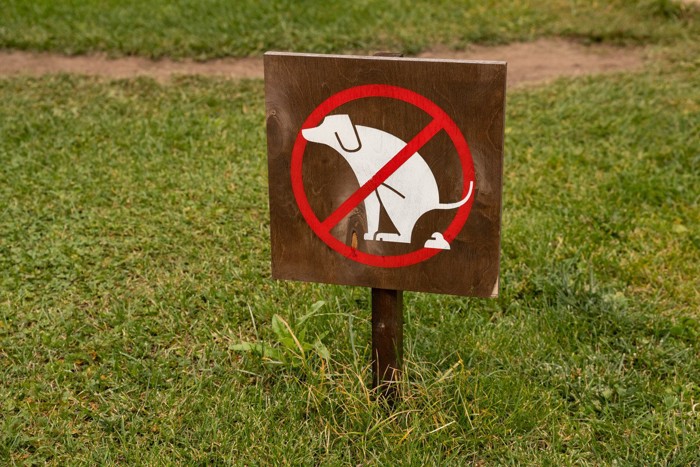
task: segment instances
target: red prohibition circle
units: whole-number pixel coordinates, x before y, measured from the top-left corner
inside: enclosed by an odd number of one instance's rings
[[[436,104],[422,95],[404,88],[388,85],[373,84],[353,87],[334,94],[323,102],[307,117],[298,134],[292,151],[291,168],[291,177],[293,193],[301,213],[308,224],[317,236],[332,249],[347,258],[366,265],[387,268],[395,268],[413,265],[431,258],[443,250],[424,247],[405,254],[384,256],[365,253],[342,242],[330,233],[334,225],[327,227],[316,215],[310,205],[303,185],[302,164],[307,142],[302,135],[301,130],[317,127],[329,113],[346,103],[363,98],[391,98],[409,103],[423,111],[433,118],[431,125],[436,123],[446,132],[456,149],[459,156],[463,173],[463,197],[467,195],[471,183],[475,182],[473,161],[468,144],[455,122]],[[458,208],[454,218],[442,235],[449,244],[463,228],[468,217],[475,197],[473,192],[471,197],[465,204]]]

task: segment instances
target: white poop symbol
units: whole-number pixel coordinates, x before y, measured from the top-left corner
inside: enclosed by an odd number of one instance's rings
[[[473,182],[470,182],[469,191],[464,199],[453,203],[440,203],[438,187],[434,176],[426,162],[419,154],[415,153],[364,200],[368,231],[364,236],[364,240],[410,243],[413,229],[418,219],[426,212],[438,209],[452,209],[460,207],[468,201],[472,194]],[[360,185],[364,185],[406,145],[404,141],[391,134],[378,129],[359,125],[354,125],[348,115],[328,115],[318,127],[301,130],[303,137],[308,141],[328,145],[336,151],[348,162]],[[399,233],[378,232],[380,211],[382,205]],[[425,244],[426,248],[449,249],[449,244],[438,231]]]

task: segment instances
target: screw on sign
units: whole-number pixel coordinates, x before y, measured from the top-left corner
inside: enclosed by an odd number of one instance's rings
[[[506,63],[280,53],[265,53],[265,92],[266,96],[272,268],[272,278],[372,287],[373,384],[384,387],[383,394],[391,395],[401,367],[402,339],[402,290],[482,297],[496,296],[498,292]]]
[[[442,109],[426,98],[408,89],[385,85],[365,85],[347,89],[332,96],[317,107],[305,121],[293,149],[291,167],[292,187],[300,210],[312,230],[330,247],[347,258],[372,266],[385,267],[403,267],[428,259],[442,250],[450,250],[449,244],[466,222],[473,201],[474,175],[473,161],[466,140],[454,122]],[[307,141],[328,145],[344,158],[352,169],[361,187],[324,220],[319,220],[309,204],[303,183],[302,166]],[[361,202],[364,202],[368,229],[364,236],[364,240],[403,243],[410,243],[414,227],[419,218],[428,211],[439,209],[454,209],[458,212],[445,232],[434,232],[422,249],[401,255],[381,256],[364,253],[343,243],[330,234],[331,229]],[[350,101],[374,97],[398,99],[414,105],[432,117],[432,121],[407,143],[384,130],[353,124],[351,116],[344,114],[330,114],[333,110]],[[436,179],[430,168],[418,151],[442,129],[448,134],[460,156],[464,187],[462,200],[451,203],[441,203]],[[381,206],[385,210],[398,232],[387,233],[378,231]]]

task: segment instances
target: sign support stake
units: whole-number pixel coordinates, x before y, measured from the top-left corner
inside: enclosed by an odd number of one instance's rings
[[[403,354],[403,291],[372,288],[371,293],[372,321],[372,350],[373,388],[379,388],[383,396],[390,401],[394,400],[398,391],[398,381],[400,380]]]

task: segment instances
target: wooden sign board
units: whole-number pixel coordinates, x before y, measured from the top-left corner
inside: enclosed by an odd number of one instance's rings
[[[498,292],[506,72],[506,63],[493,62],[277,53],[267,53],[264,58],[273,278],[484,297],[496,296]]]

